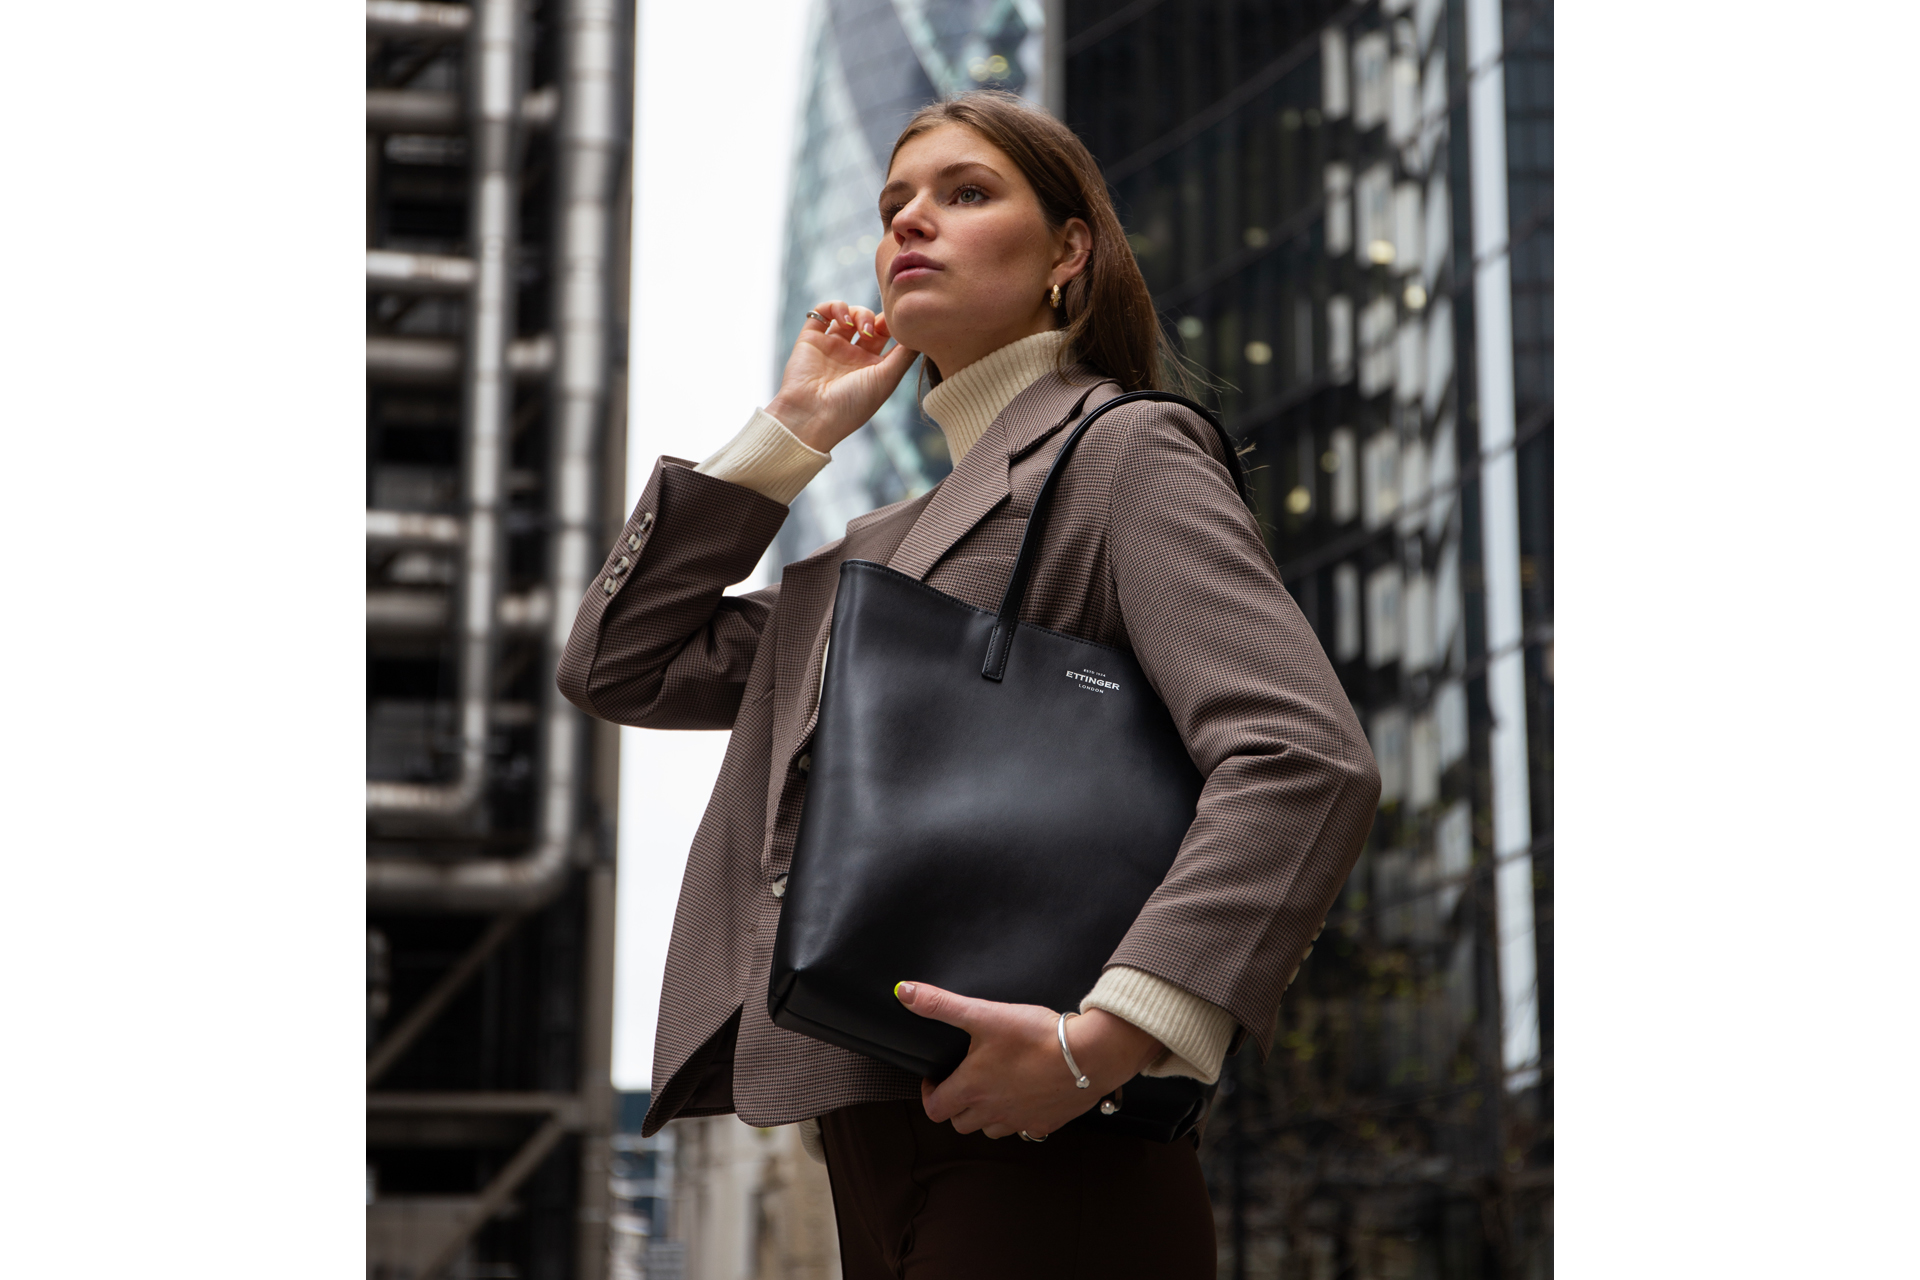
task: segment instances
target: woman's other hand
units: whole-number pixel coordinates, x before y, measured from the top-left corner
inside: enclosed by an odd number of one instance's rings
[[[923,983],[900,983],[895,995],[914,1013],[958,1026],[972,1037],[969,1052],[960,1066],[940,1084],[922,1080],[925,1113],[936,1123],[950,1121],[959,1133],[981,1132],[993,1139],[1024,1131],[1043,1138],[1095,1105],[1100,1099],[1135,1076],[1161,1054],[1163,1046],[1148,1033],[1101,1009],[1067,1019],[1066,1028],[1075,1060],[1091,1082],[1086,1090],[1078,1088],[1061,1052],[1057,1032],[1059,1013],[1041,1006],[1008,1004],[966,997]]]
[[[890,333],[884,315],[836,301],[818,305],[804,325],[786,365],[780,388],[766,411],[808,446],[826,453],[871,418],[892,393],[918,353],[896,344],[887,349]]]

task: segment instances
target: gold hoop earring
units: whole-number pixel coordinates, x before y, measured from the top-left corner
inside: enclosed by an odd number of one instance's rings
[[[1058,311],[1061,301],[1061,289],[1060,285],[1056,284],[1052,286],[1050,296],[1050,303],[1052,308]]]

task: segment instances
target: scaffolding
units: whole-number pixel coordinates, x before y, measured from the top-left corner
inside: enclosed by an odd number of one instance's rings
[[[588,721],[557,695],[552,678],[571,618],[623,503],[627,230],[629,226],[632,0],[483,0],[457,5],[372,0],[367,6],[368,1273],[383,1280],[471,1277],[602,1277],[606,1271],[612,1092],[609,1080],[618,730]]]

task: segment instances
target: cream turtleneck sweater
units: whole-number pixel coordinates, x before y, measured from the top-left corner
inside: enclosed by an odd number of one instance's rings
[[[1166,1050],[1145,1072],[1154,1076],[1184,1075],[1210,1082],[1217,1080],[1236,1022],[1225,1010],[1151,974],[1121,965],[1107,969],[1080,1005],[1080,1012],[1101,1008],[1152,1034]],[[941,429],[956,467],[1008,403],[1040,377],[1057,368],[1065,334],[1056,330],[1033,335],[1002,347],[945,379],[927,395],[922,407]],[[734,439],[696,467],[698,472],[749,488],[786,506],[831,459],[831,455],[810,448],[761,408]],[[803,1122],[802,1141],[811,1156],[821,1157],[816,1121]]]

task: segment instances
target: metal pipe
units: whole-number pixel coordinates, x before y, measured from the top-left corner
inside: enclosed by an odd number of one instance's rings
[[[380,544],[458,545],[464,540],[464,524],[457,517],[405,511],[369,509],[366,513],[368,543]]]
[[[469,6],[431,3],[416,3],[405,0],[367,0],[367,27],[369,35],[448,40],[458,39],[467,33],[472,18]]]
[[[578,1100],[574,1095],[546,1092],[401,1092],[367,1093],[366,1102],[368,1114],[408,1115],[550,1115],[567,1128],[577,1128],[581,1120]]]
[[[401,787],[369,781],[366,800],[369,816],[397,813],[464,820],[483,798],[487,771],[488,717],[503,565],[500,526],[506,464],[506,430],[512,395],[509,349],[513,332],[514,248],[517,239],[514,116],[519,97],[520,34],[515,0],[480,0],[469,21],[467,59],[473,156],[472,247],[475,275],[469,303],[464,378],[466,534],[457,631],[459,652],[459,763],[454,781],[445,785]],[[369,338],[369,374],[376,369],[376,352],[420,358],[428,352],[421,339]],[[434,349],[436,361],[444,362],[444,343]]]
[[[1469,76],[1468,103],[1479,446],[1481,458],[1482,567],[1485,596],[1488,700],[1492,723],[1489,741],[1497,941],[1503,1061],[1510,1091],[1519,1091],[1538,1081],[1540,1049],[1529,776],[1522,631],[1513,366],[1505,136],[1502,12],[1498,0],[1468,0],[1465,13]]]
[[[366,129],[373,133],[456,134],[463,129],[463,112],[459,94],[450,92],[372,88],[366,91]]]
[[[366,597],[366,623],[369,631],[385,634],[395,633],[410,634],[444,631],[453,615],[451,595],[443,591],[407,590],[370,590]],[[528,592],[501,596],[498,601],[496,615],[499,631],[519,634],[544,633],[552,615],[552,597],[543,587]]]
[[[373,88],[366,91],[366,127],[369,133],[382,134],[396,133],[448,135],[462,133],[465,129],[463,103],[456,93],[421,90]],[[521,101],[520,126],[528,131],[542,131],[550,127],[557,115],[558,96],[550,87],[528,93]]]
[[[562,11],[561,117],[558,142],[559,192],[553,404],[554,446],[550,492],[551,599],[568,603],[582,598],[594,568],[594,462],[610,373],[612,198],[622,159],[619,13],[614,0],[568,0]],[[585,746],[585,720],[554,688],[554,674],[572,622],[563,609],[552,610],[547,637],[543,689],[547,708],[541,743],[539,838],[523,857],[442,863],[391,858],[368,862],[369,894],[382,904],[448,910],[534,909],[548,901],[562,888],[577,842],[580,766]]]
[[[467,369],[467,382],[470,392],[475,382],[483,376],[491,387],[502,369],[517,381],[531,381],[547,375],[554,368],[554,344],[548,334],[510,341],[502,356],[496,356],[485,370],[477,374],[471,364],[475,340],[470,333],[467,355],[469,361],[463,361],[460,343],[454,339],[397,335],[369,335],[366,340],[367,371],[370,379],[381,383],[449,384],[459,380],[463,367]],[[506,394],[496,391],[495,396],[504,414]]]
[[[580,1280],[597,1280],[603,1274],[607,1248],[614,1102],[611,1081],[611,1060],[615,910],[615,866],[604,858],[593,866],[587,877],[587,920],[582,1008],[580,1099],[581,1103],[580,1186],[576,1257],[581,1260]]]
[[[552,405],[554,495],[551,582],[556,601],[581,599],[597,567],[595,473],[607,411],[613,307],[613,209],[622,161],[621,8],[616,0],[563,0],[562,83],[567,87],[559,129],[559,248],[554,311],[559,348]],[[613,1099],[610,1080],[615,890],[611,850],[603,850],[587,884],[588,937],[580,1091],[584,1125],[579,1156],[582,1191],[576,1248],[580,1280],[599,1280],[606,1272]],[[577,763],[589,735],[585,718],[557,693],[555,678],[572,623],[556,608],[548,636],[543,692],[548,710],[545,738],[548,756],[546,810],[554,818],[565,813],[569,831],[580,802]]]

